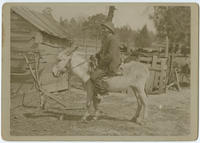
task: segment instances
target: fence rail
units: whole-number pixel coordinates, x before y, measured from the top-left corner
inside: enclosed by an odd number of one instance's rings
[[[152,56],[154,57],[139,57],[139,61],[148,65],[150,71],[150,75],[146,85],[146,90],[149,94],[160,93],[165,92],[166,88],[166,84],[167,68],[167,58],[159,58],[156,56]]]

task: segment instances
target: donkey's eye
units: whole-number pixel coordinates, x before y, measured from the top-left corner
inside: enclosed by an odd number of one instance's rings
[[[60,58],[56,58],[56,61],[57,63],[61,61],[61,59]]]

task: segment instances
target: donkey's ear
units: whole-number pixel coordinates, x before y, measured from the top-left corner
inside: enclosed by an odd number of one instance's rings
[[[67,50],[64,50],[58,54],[57,59],[60,60],[64,60],[65,59],[67,55],[66,56]]]
[[[70,50],[69,54],[68,52],[68,57],[70,55],[78,49],[78,46],[74,47],[73,46],[72,50]]]
[[[78,48],[78,46],[74,47],[74,48],[72,52],[75,52]]]

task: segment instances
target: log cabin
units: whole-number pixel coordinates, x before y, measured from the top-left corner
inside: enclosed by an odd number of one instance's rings
[[[66,48],[70,47],[70,35],[54,18],[52,14],[52,8],[47,8],[40,12],[32,10],[27,7],[18,6],[20,7],[12,7],[10,13],[10,34],[11,36],[10,41],[11,45],[10,49],[11,53],[11,83],[17,80],[17,82],[23,81],[27,80],[30,75],[28,68],[22,55],[28,55],[29,61],[34,60],[30,53],[39,53],[40,57],[40,61],[44,61],[40,65],[40,71],[39,69],[42,84],[47,86],[47,89],[56,90],[59,88],[67,87],[66,82],[63,83],[61,80],[53,78],[50,72],[51,71],[51,67],[55,61],[57,54],[62,50]]]

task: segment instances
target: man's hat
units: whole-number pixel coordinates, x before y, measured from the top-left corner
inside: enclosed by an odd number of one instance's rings
[[[111,31],[113,34],[114,32],[114,26],[112,22],[107,22],[100,24],[105,27]]]

